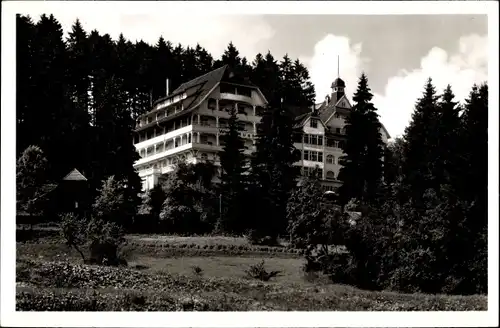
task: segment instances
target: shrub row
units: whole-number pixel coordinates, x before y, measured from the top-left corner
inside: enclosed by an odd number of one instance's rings
[[[293,248],[283,247],[256,246],[246,245],[238,245],[216,244],[209,244],[202,245],[193,243],[175,244],[169,244],[162,241],[153,242],[149,241],[129,241],[128,244],[132,246],[142,247],[159,248],[165,249],[166,248],[189,249],[203,250],[210,251],[222,251],[236,253],[243,253],[247,252],[260,253],[278,253],[297,254],[302,255],[302,250]]]
[[[249,300],[233,296],[214,297],[209,295],[205,297],[176,296],[166,292],[156,293],[139,293],[131,291],[106,293],[93,290],[78,290],[68,291],[44,289],[35,289],[28,291],[20,291],[16,293],[16,310],[19,311],[239,311],[248,309],[251,305]]]
[[[250,286],[246,281],[226,279],[208,278],[201,281],[187,276],[170,274],[162,272],[146,272],[129,268],[120,268],[91,265],[76,264],[68,262],[48,262],[24,260],[17,262],[16,274],[17,282],[29,284],[30,286],[64,288],[80,288],[85,289],[94,288],[99,289],[112,287],[118,289],[122,289],[166,291],[218,291],[233,292],[272,288],[257,281]]]
[[[200,310],[215,311],[268,310],[341,310],[347,311],[366,310],[419,311],[424,310],[487,310],[487,297],[481,296],[456,297],[458,296],[386,293],[363,291],[346,286],[295,287],[291,288],[277,284],[268,284],[254,280],[198,277],[194,279],[188,276],[146,272],[127,268],[118,268],[75,264],[60,262],[22,261],[18,261],[17,274],[18,287],[17,296],[17,310],[24,311],[158,311],[196,311]],[[192,298],[186,295],[197,295]]]

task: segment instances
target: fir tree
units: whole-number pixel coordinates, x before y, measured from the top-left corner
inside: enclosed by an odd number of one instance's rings
[[[437,142],[433,159],[433,173],[432,171],[433,184],[439,193],[441,185],[452,185],[462,178],[458,174],[457,168],[460,160],[460,142],[459,138],[460,134],[460,106],[458,106],[458,102],[454,101],[454,95],[449,84],[438,102],[438,110],[436,126]]]
[[[68,84],[70,103],[69,123],[71,127],[70,136],[68,140],[69,147],[66,148],[69,153],[66,154],[71,160],[70,166],[81,170],[85,175],[91,171],[91,164],[89,160],[91,151],[92,140],[92,136],[89,124],[90,120],[89,110],[90,104],[90,99],[89,95],[90,89],[90,62],[87,35],[78,19],[74,24],[67,40],[68,48]]]
[[[154,51],[154,55],[152,65],[154,69],[153,72],[154,77],[153,94],[153,101],[154,101],[163,97],[166,96],[166,80],[169,79],[169,83],[172,83],[172,77],[170,73],[171,67],[173,64],[172,46],[170,42],[166,42],[163,37],[160,37],[157,43]],[[171,85],[169,85],[170,91],[168,92],[172,92],[173,90]]]
[[[259,207],[254,209],[258,213],[254,222],[254,229],[264,236],[269,236],[273,239],[285,232],[287,224],[286,215],[286,206],[290,193],[297,183],[296,179],[298,174],[297,168],[293,164],[301,158],[298,151],[293,144],[293,121],[287,110],[282,108],[268,108],[264,114],[258,126],[257,134],[256,149],[251,162],[251,177],[254,199],[259,203]]]
[[[271,108],[278,107],[281,105],[280,100],[281,99],[280,92],[280,69],[278,64],[270,52],[263,56],[259,53],[254,60],[251,81],[258,86],[261,91],[264,95],[268,102]]]
[[[213,68],[213,57],[208,53],[206,49],[197,44],[196,48],[195,49],[196,61],[197,69],[200,73],[200,75],[202,75],[212,70]]]
[[[357,90],[353,97],[354,103],[351,113],[346,120],[346,142],[343,150],[346,155],[342,157],[340,162],[342,167],[338,177],[344,182],[340,189],[341,199],[344,204],[354,197],[364,202],[373,202],[378,198],[378,194],[380,190],[383,173],[383,167],[382,158],[384,154],[384,147],[380,133],[381,125],[378,119],[377,110],[371,102],[373,96],[369,87],[366,75],[362,74],[360,78]]]
[[[29,115],[31,136],[44,151],[51,164],[51,177],[58,180],[68,169],[68,158],[65,153],[61,153],[61,148],[64,149],[70,133],[70,127],[68,119],[70,109],[69,105],[66,73],[67,67],[67,57],[66,48],[63,38],[63,32],[60,24],[53,15],[48,16],[42,15],[36,26],[36,35],[33,43],[36,54],[36,63],[32,70],[37,73],[33,75],[33,82],[36,87],[35,93],[28,95],[36,100],[37,106],[33,108]]]
[[[223,144],[222,151],[219,153],[222,172],[221,177],[221,190],[224,210],[220,228],[229,232],[242,232],[240,214],[243,207],[243,194],[245,186],[244,175],[247,166],[244,152],[245,148],[244,141],[240,134],[244,129],[242,123],[238,120],[235,108],[231,108],[230,115],[227,127],[221,136],[221,140]]]
[[[406,196],[415,200],[416,204],[420,204],[425,191],[429,188],[433,187],[431,181],[431,171],[429,165],[432,158],[431,154],[435,154],[436,138],[435,130],[437,119],[437,103],[438,97],[435,88],[432,83],[432,79],[429,78],[426,84],[423,96],[417,101],[410,125],[405,129],[405,139],[404,156],[405,160],[403,168],[404,180],[403,184],[408,190]]]
[[[34,42],[36,30],[35,25],[29,16],[22,16],[18,14],[16,17],[16,54],[17,58],[16,63],[16,107],[17,129],[17,138],[16,136],[17,149],[16,154],[20,155],[23,150],[39,136],[35,135],[33,139],[32,134],[37,123],[33,116],[37,115],[36,101],[38,100],[34,96],[38,91],[34,82],[34,76],[37,57]],[[33,95],[28,97],[25,95]]]
[[[220,61],[218,61],[217,66],[220,67],[224,65],[228,65],[230,67],[234,70],[240,67],[242,63],[241,64],[241,59],[239,51],[237,49],[232,42],[230,42],[227,47],[222,56]]]

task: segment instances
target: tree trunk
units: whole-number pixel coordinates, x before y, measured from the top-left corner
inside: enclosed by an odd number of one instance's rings
[[[72,244],[75,249],[81,256],[84,263],[85,263],[85,257],[83,253],[78,247],[76,244]]]

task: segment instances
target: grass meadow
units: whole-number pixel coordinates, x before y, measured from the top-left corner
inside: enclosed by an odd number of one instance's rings
[[[128,262],[128,267],[108,267],[82,264],[82,259],[76,251],[68,248],[53,230],[34,239],[17,242],[16,283],[16,309],[22,311],[252,311],[356,311],[487,310],[487,296],[463,296],[406,294],[384,291],[369,291],[332,283],[327,277],[316,274],[305,274],[302,270],[303,260],[299,250],[289,249],[285,244],[274,247],[251,246],[244,238],[222,237],[192,237],[141,235],[127,235],[127,245],[120,251]],[[264,260],[265,271],[279,271],[277,276],[265,281],[250,277],[247,273],[248,269]]]

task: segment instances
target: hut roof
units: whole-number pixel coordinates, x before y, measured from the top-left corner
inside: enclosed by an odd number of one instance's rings
[[[87,180],[77,169],[73,169],[71,172],[66,175],[63,179],[63,181],[87,181]]]

